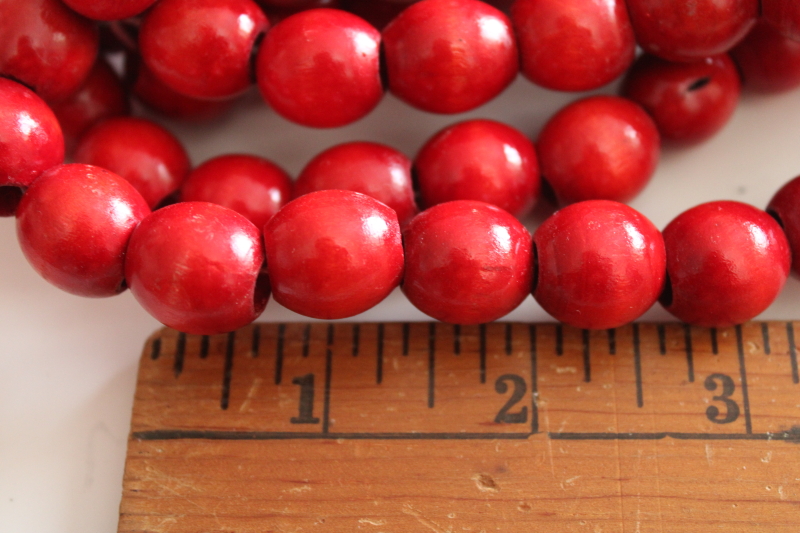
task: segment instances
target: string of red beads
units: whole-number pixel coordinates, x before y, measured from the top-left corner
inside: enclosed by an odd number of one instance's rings
[[[395,211],[357,192],[313,192],[290,203],[265,224],[263,246],[258,228],[241,215],[209,203],[186,202],[148,212],[175,191],[188,170],[188,162],[156,192],[141,196],[150,183],[135,188],[109,171],[82,165],[55,166],[64,157],[62,133],[45,130],[53,120],[45,104],[20,85],[0,79],[2,93],[27,99],[10,112],[30,117],[30,104],[43,118],[34,120],[44,142],[30,147],[54,161],[20,171],[0,153],[0,184],[28,189],[17,210],[20,243],[34,266],[49,280],[71,292],[87,295],[114,294],[129,286],[145,308],[166,324],[194,334],[232,330],[256,319],[268,300],[267,275],[276,300],[301,313],[318,318],[340,318],[362,312],[384,298],[400,281],[411,302],[435,318],[456,323],[478,323],[501,318],[532,291],[542,306],[560,320],[585,328],[615,327],[636,318],[658,299],[684,321],[721,327],[749,319],[770,304],[789,274],[789,245],[777,222],[760,210],[733,202],[708,203],[680,215],[661,235],[642,215],[618,202],[584,201],[557,212],[531,236],[509,213],[484,203],[429,193],[428,205],[438,204],[410,220],[403,231]],[[535,25],[547,26],[531,1],[519,0],[512,8],[513,23],[497,9],[476,0],[423,0],[406,9],[380,34],[358,18],[338,10],[307,10],[276,25],[257,46],[269,23],[251,0],[160,0],[143,19],[140,41],[145,64],[167,87],[194,98],[220,98],[237,94],[249,85],[251,54],[261,91],[279,112],[309,126],[338,126],[361,117],[376,105],[382,93],[380,70],[385,69],[389,88],[399,97],[422,109],[450,114],[474,108],[497,95],[515,76],[520,52],[525,75],[536,80],[536,61],[521,36]],[[681,61],[727,50],[743,37],[756,19],[756,1],[715,2],[698,20],[724,19],[712,37],[687,38],[687,32],[703,33],[703,25],[655,0],[628,0],[635,34],[644,48]],[[75,32],[82,45],[61,54],[60,62],[34,61],[22,66],[13,52],[0,57],[0,70],[60,100],[65,87],[48,88],[54,72],[91,49],[97,34]],[[633,43],[620,1],[603,29],[613,29],[622,45],[590,43],[598,54],[613,54],[628,67]],[[513,146],[506,160],[527,161],[523,191],[506,195],[526,207],[539,188],[534,151]],[[635,190],[650,176],[658,146],[658,133],[643,113],[649,133],[642,133],[645,157],[630,189]],[[73,17],[53,0],[39,0],[15,11],[0,0],[9,27],[20,14],[56,13],[65,21]],[[77,152],[82,159],[109,157],[106,167],[114,166],[113,146],[89,148],[94,128],[83,138]],[[29,137],[10,117],[0,124],[17,143],[12,156],[28,155]],[[565,60],[545,84],[570,91],[557,80],[576,80],[578,61]],[[580,200],[557,184],[555,166],[569,161],[563,155],[543,164],[557,196],[568,202]],[[430,148],[451,161],[480,148]],[[716,74],[702,73],[689,92],[713,86]],[[773,210],[784,223],[793,216],[778,195]],[[665,36],[647,25],[655,16],[668,22]],[[723,124],[730,100],[715,117],[701,120]],[[461,124],[441,134],[452,139],[471,124]],[[571,2],[557,2],[545,10],[575,9]],[[429,157],[427,152],[416,159],[420,177]],[[552,144],[547,127],[539,140],[540,148]],[[321,42],[297,38],[316,32],[326,36]],[[730,298],[704,303],[721,292]],[[220,35],[232,36],[220,49]],[[503,165],[487,165],[486,175]],[[341,66],[331,59],[348,56]],[[133,175],[143,168],[119,170]],[[616,191],[621,200],[633,193]],[[580,41],[565,48],[582,49]]]

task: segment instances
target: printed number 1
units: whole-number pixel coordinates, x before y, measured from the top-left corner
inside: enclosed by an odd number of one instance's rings
[[[293,424],[316,424],[320,422],[319,418],[313,416],[314,396],[314,374],[307,374],[303,376],[294,378],[292,383],[300,386],[299,413],[299,417],[292,417],[289,421]]]

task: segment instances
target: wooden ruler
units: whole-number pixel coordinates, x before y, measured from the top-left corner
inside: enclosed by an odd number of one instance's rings
[[[419,532],[424,533],[495,532],[800,532],[800,390],[794,322],[767,322],[722,329],[694,328],[679,324],[636,324],[608,331],[587,331],[556,325],[502,324],[471,327],[428,323],[344,324],[257,324],[228,335],[200,337],[163,329],[147,341],[140,365],[125,472],[119,532]]]

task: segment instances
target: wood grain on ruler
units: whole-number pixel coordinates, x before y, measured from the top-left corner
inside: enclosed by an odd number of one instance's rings
[[[706,532],[710,530],[796,532],[800,521],[800,394],[794,323],[770,322],[716,330],[673,324],[638,324],[607,331],[586,331],[556,325],[494,324],[473,327],[438,324],[259,324],[228,335],[200,337],[162,330],[145,347],[137,385],[121,507],[119,532],[286,532],[290,531],[455,532]]]

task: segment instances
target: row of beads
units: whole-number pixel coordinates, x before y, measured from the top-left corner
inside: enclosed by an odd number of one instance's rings
[[[283,20],[270,29],[266,16],[253,0],[160,0],[143,15],[138,43],[147,71],[176,92],[198,98],[227,98],[243,92],[252,82],[251,63],[262,95],[278,113],[301,124],[320,127],[342,126],[363,116],[376,106],[383,94],[381,71],[385,72],[389,90],[412,105],[431,112],[456,113],[475,108],[496,96],[514,79],[519,68],[530,79],[548,88],[575,91],[600,87],[621,75],[633,61],[636,40],[648,52],[673,61],[694,61],[725,52],[741,40],[756,21],[759,0],[704,1],[688,4],[635,0],[616,0],[595,5],[576,0],[517,0],[511,8],[511,19],[495,8],[477,0],[421,0],[404,9],[381,33],[361,18],[341,10],[309,9]],[[58,0],[33,0],[13,7],[2,4],[4,39],[0,53],[0,71],[33,87],[48,101],[58,101],[77,89],[97,56],[97,29],[61,5]],[[764,12],[781,30],[796,38],[793,22],[800,19],[800,10],[784,0],[765,1]],[[70,0],[69,5],[96,17],[106,4]],[[152,1],[129,2],[130,10],[145,9]],[[65,37],[56,42],[47,36],[57,32]],[[31,57],[29,42],[35,42],[38,53]]]

